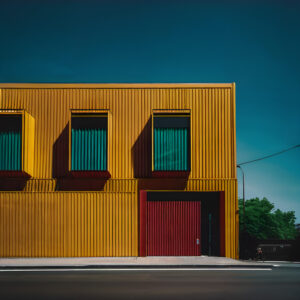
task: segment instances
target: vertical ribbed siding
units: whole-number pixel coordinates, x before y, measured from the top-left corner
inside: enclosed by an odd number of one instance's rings
[[[7,192],[9,193],[0,193],[0,257],[63,257],[98,256],[138,256],[137,206],[137,194],[132,192],[104,193],[83,192],[29,193]]]
[[[76,129],[72,128],[72,140],[71,169],[75,171],[82,170],[92,170],[103,171],[107,170],[107,130],[104,128],[86,128]]]
[[[5,130],[0,130],[0,170],[11,171],[20,171],[21,169],[21,129],[17,131],[15,130],[11,130],[3,131]]]
[[[177,87],[167,88],[149,87],[104,88],[100,86],[93,88],[61,88],[57,86],[45,88],[6,88],[1,90],[1,98],[0,109],[24,109],[35,118],[35,145],[33,177],[23,189],[33,191],[40,193],[0,193],[1,204],[0,208],[0,244],[2,256],[68,256],[88,256],[93,252],[84,249],[93,243],[94,255],[111,256],[114,248],[116,255],[137,255],[137,241],[132,242],[132,250],[124,240],[133,241],[130,237],[135,235],[138,221],[137,202],[133,203],[127,193],[121,193],[120,187],[133,179],[151,176],[151,162],[149,167],[149,156],[151,159],[151,115],[154,110],[190,110],[191,120],[190,136],[191,170],[185,190],[206,191],[225,191],[226,231],[226,256],[236,258],[238,254],[238,227],[236,170],[234,85],[194,87],[189,88]],[[59,151],[63,152],[69,147],[67,135],[71,119],[70,109],[107,110],[111,113],[111,123],[108,129],[108,166],[112,179],[108,180],[103,189],[109,193],[63,193],[59,192],[51,193],[45,192],[55,189],[53,181],[53,166],[65,164],[63,160],[55,160],[55,147],[61,145]],[[44,209],[45,221],[38,219],[39,206]],[[39,236],[43,251],[37,250],[35,236]],[[118,178],[128,179],[121,183]],[[43,230],[38,232],[40,224]]]
[[[201,255],[201,245],[196,243],[197,239],[201,240],[201,201],[147,201],[147,256],[196,256]]]
[[[154,171],[188,171],[188,128],[154,128]]]
[[[79,110],[107,110],[111,112],[112,116],[108,148],[108,164],[111,178],[121,178],[148,177],[151,170],[147,163],[151,154],[151,114],[153,110],[190,110],[191,116],[190,141],[191,165],[190,178],[236,178],[235,155],[235,112],[233,88],[229,87],[182,88],[178,87],[168,88],[138,88],[130,88],[130,84],[127,88],[72,88],[19,88],[2,90],[2,101],[0,109],[26,109],[36,120],[35,137],[35,156],[33,178],[52,178],[53,162],[53,146],[56,142],[61,141],[66,128],[70,123],[71,116],[70,109]],[[68,142],[64,143],[68,148]]]
[[[109,180],[106,189],[111,192],[54,192],[50,193],[36,192],[0,192],[0,256],[125,256],[138,255],[138,233],[137,229],[138,221],[137,182],[128,180]],[[187,181],[186,191],[225,191],[225,256],[234,258],[238,258],[238,220],[237,187],[236,180],[201,180],[196,179]],[[41,245],[41,249],[36,247],[37,240]]]
[[[23,171],[30,175],[33,175],[33,171],[35,158],[35,122],[34,118],[27,112],[23,110],[22,118],[23,116],[23,127],[24,125],[23,131],[22,144],[23,142],[22,148],[23,154],[22,171]]]

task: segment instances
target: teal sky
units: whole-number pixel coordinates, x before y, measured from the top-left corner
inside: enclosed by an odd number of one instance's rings
[[[2,0],[0,7],[0,82],[137,82],[236,82],[237,108],[237,161],[242,162],[273,153],[300,143],[300,1],[175,1],[142,1],[88,1],[47,1],[26,1]],[[300,148],[277,157],[245,166],[246,184],[246,198],[265,196],[279,208],[283,210],[296,210],[297,222],[300,222]],[[239,195],[243,190],[239,183]]]

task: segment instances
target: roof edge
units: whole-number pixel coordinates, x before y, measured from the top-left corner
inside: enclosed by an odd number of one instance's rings
[[[14,89],[20,88],[27,89],[36,88],[47,89],[60,88],[67,89],[65,88],[82,89],[96,88],[105,89],[118,89],[116,88],[125,89],[152,88],[232,88],[234,85],[234,83],[0,83],[0,89]]]

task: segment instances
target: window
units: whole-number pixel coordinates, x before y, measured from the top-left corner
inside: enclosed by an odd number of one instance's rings
[[[33,117],[25,110],[1,110],[0,113],[0,177],[16,177],[14,176],[30,177],[33,173],[34,163],[35,121]]]
[[[70,165],[71,171],[107,171],[107,114],[103,113],[72,113],[71,126],[71,160]]]
[[[190,171],[190,118],[189,114],[171,114],[155,113],[153,116],[153,167],[154,171]]]
[[[1,115],[0,118],[0,171],[21,171],[22,167],[22,115]]]

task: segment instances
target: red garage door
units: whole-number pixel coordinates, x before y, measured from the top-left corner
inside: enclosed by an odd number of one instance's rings
[[[146,231],[147,239],[147,256],[196,256],[201,255],[201,235],[201,201],[147,201],[146,207],[147,211],[147,227]]]

